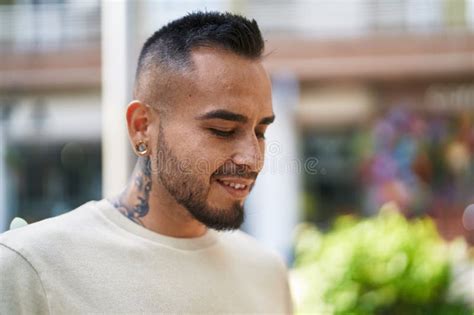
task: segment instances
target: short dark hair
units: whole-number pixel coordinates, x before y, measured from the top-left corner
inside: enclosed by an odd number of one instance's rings
[[[261,58],[264,48],[264,41],[258,26],[257,22],[236,14],[215,12],[193,12],[164,26],[153,34],[144,44],[139,57],[136,75],[136,94],[139,86],[145,86],[144,82],[140,82],[145,73],[153,73],[158,70],[162,75],[168,71],[181,70],[185,69],[192,65],[191,60],[191,53],[194,48],[206,47],[220,49],[234,53],[245,58],[254,59]]]
[[[189,61],[192,49],[202,47],[220,48],[247,58],[255,59],[261,57],[264,49],[264,42],[260,31],[256,21],[248,19],[242,16],[230,13],[208,12],[194,12],[171,22],[154,33],[145,43],[140,53],[137,70],[137,76],[141,72],[142,68],[147,66],[148,62],[157,63],[167,63],[169,66],[174,65],[187,65]]]

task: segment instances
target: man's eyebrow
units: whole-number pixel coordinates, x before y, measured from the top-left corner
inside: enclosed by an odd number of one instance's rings
[[[275,118],[275,115],[271,115],[273,116],[266,117],[260,120],[259,125],[261,124],[268,125],[274,122]]]
[[[215,119],[219,119],[237,122],[244,123],[245,123],[249,120],[246,116],[229,111],[225,110],[215,110],[208,112],[196,118],[196,119],[201,120]],[[267,125],[272,124],[275,119],[275,115],[273,115],[264,118],[260,120],[258,124],[262,124]]]
[[[219,119],[233,121],[243,123],[245,123],[249,120],[246,116],[229,111],[225,110],[215,110],[208,112],[196,118],[196,119],[201,120],[215,119]]]

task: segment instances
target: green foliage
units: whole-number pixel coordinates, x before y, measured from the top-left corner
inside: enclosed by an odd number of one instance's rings
[[[295,268],[293,275],[298,314],[359,314],[363,315],[376,314],[392,315],[417,314],[447,315],[452,314],[473,314],[464,302],[448,298],[448,289],[452,279],[448,245],[440,238],[432,221],[427,218],[408,222],[402,215],[390,209],[382,209],[381,213],[376,217],[359,221],[352,217],[345,216],[338,219],[333,229],[327,234],[320,233],[315,227],[308,225],[301,228],[297,236]]]

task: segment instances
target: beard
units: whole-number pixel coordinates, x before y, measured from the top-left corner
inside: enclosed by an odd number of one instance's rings
[[[239,228],[242,224],[244,220],[244,208],[238,201],[226,208],[219,208],[213,207],[207,202],[210,186],[205,182],[199,178],[199,174],[195,175],[192,174],[190,165],[186,165],[186,161],[180,161],[172,151],[165,139],[166,138],[160,125],[160,134],[158,138],[158,152],[156,161],[158,172],[158,179],[162,185],[175,200],[179,204],[185,208],[191,216],[209,228],[217,230],[234,230]]]

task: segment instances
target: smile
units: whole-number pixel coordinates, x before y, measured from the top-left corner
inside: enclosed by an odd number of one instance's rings
[[[236,189],[245,189],[247,186],[248,185],[231,182],[225,181],[220,181],[218,182],[225,184],[223,185],[229,186]]]
[[[244,198],[248,195],[250,183],[246,183],[241,180],[237,179],[233,180],[231,179],[216,179],[217,183],[219,183],[221,187],[222,187],[234,198],[240,199]]]

